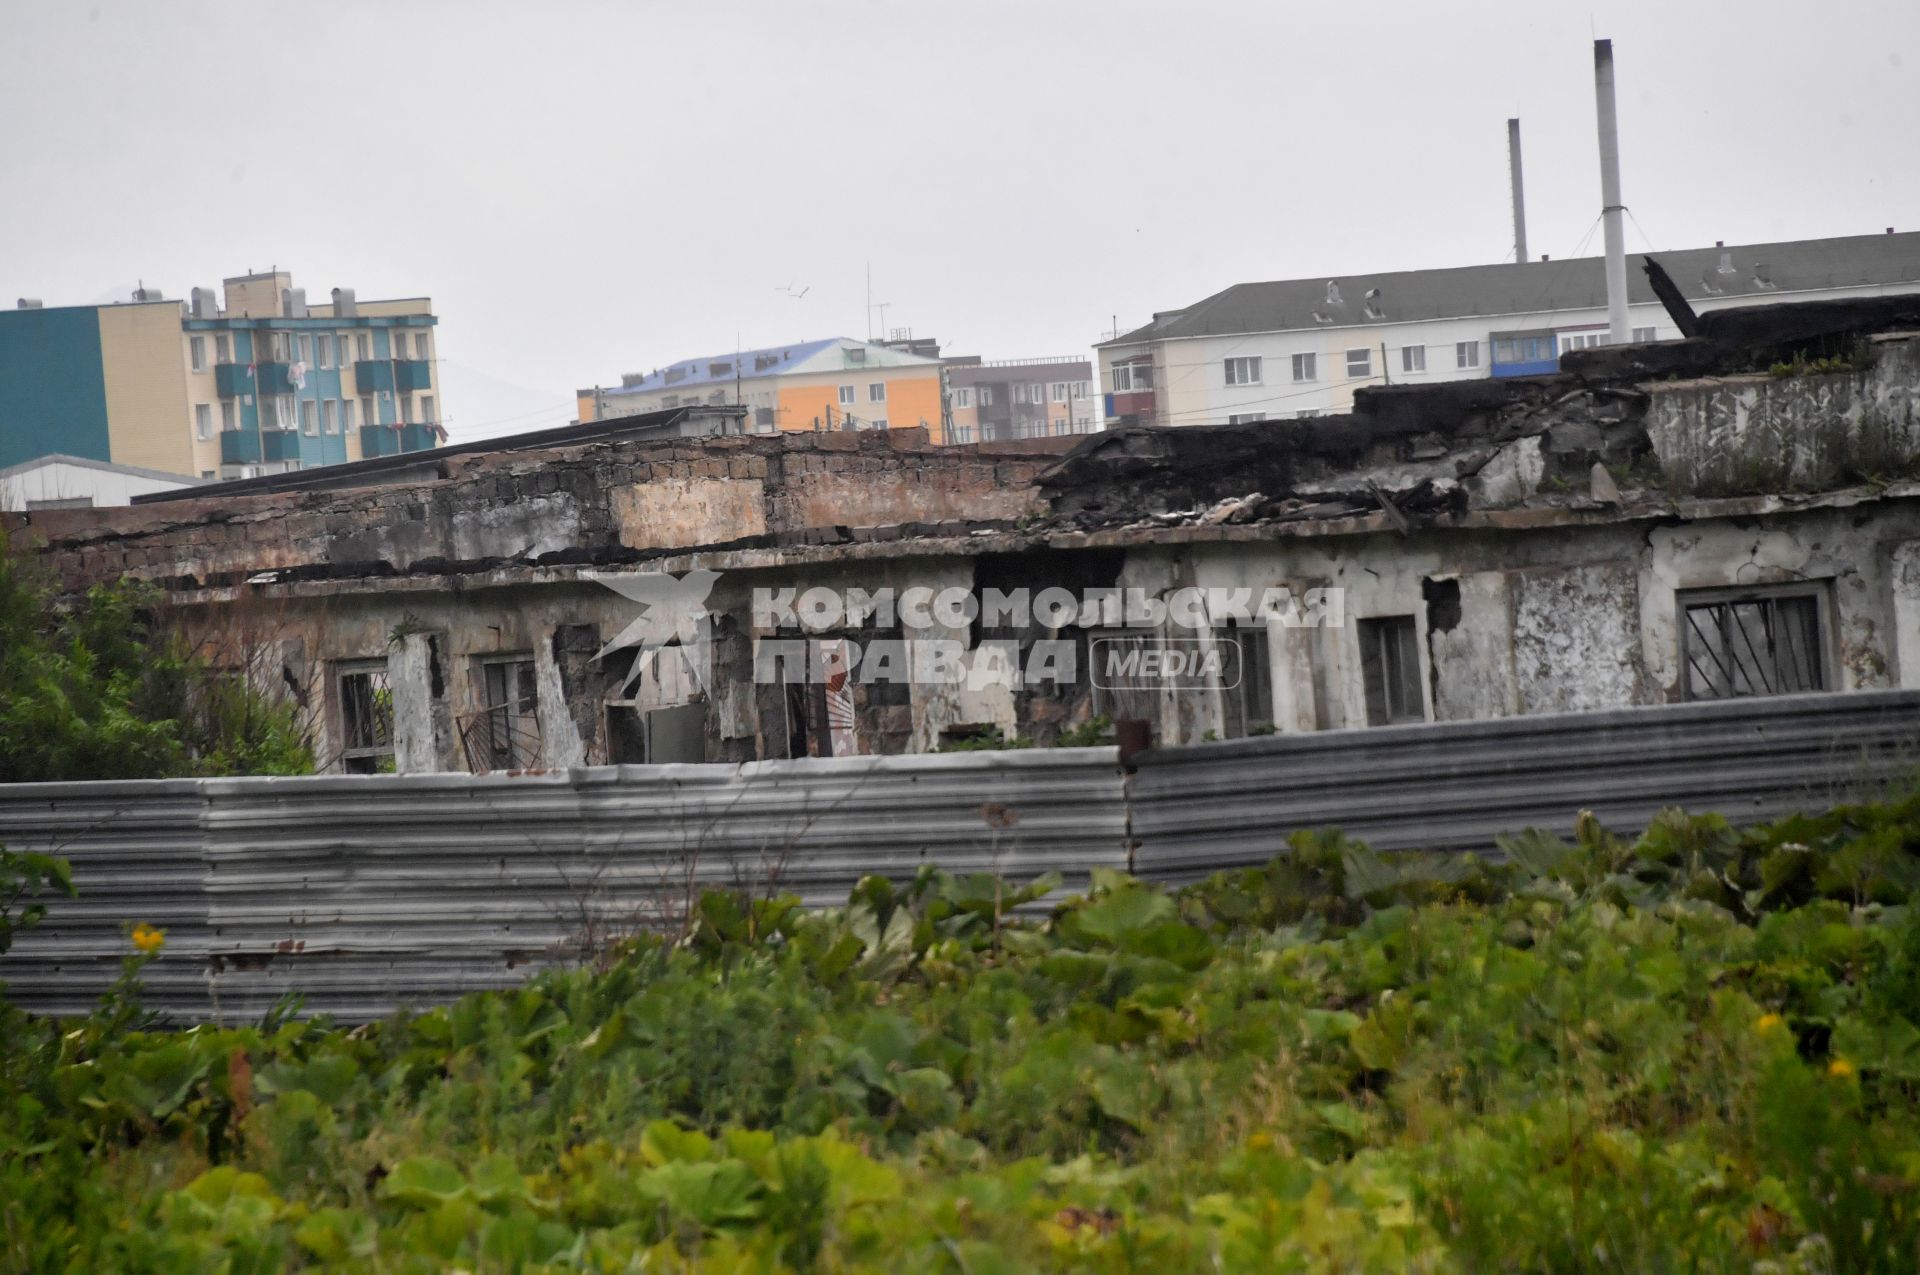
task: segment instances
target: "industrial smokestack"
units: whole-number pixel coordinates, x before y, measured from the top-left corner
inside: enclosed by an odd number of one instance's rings
[[[1520,131],[1520,122],[1518,118],[1511,118],[1507,121],[1510,162],[1510,177],[1515,255],[1515,262],[1525,264],[1529,259],[1526,235]]]
[[[1631,338],[1624,243],[1623,206],[1620,187],[1614,64],[1610,39],[1594,41],[1594,54],[1599,150],[1603,200],[1602,215],[1606,257],[1605,270],[1610,338],[1612,344],[1626,344]]]

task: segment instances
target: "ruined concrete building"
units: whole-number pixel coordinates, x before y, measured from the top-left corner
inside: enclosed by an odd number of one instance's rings
[[[1723,311],[1702,317],[1691,340],[1578,351],[1553,376],[1362,391],[1353,414],[1298,422],[1114,431],[1059,451],[1018,444],[933,448],[920,432],[703,437],[567,436],[548,446],[411,455],[404,470],[364,466],[308,489],[153,499],[129,509],[9,515],[15,542],[33,541],[69,588],[130,575],[158,583],[170,618],[227,665],[301,704],[329,770],[460,770],[922,750],[989,729],[1047,744],[1098,718],[1145,719],[1159,742],[1617,707],[1736,695],[1920,685],[1920,303],[1895,298]],[[878,676],[877,647],[899,640],[947,643],[961,676]],[[704,595],[704,619],[691,629],[641,601],[664,574]],[[926,607],[927,596],[1009,597],[1090,599],[1083,607]],[[1237,593],[1303,601],[1242,616],[1218,601]],[[918,608],[869,605],[919,587]],[[1040,650],[1052,651],[1041,678],[1020,672]],[[850,602],[808,609],[809,590]],[[1201,660],[1140,659],[1187,647]],[[1143,619],[1128,598],[1167,604]],[[636,662],[632,643],[667,645]]]

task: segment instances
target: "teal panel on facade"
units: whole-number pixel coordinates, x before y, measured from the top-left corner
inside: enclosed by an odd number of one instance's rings
[[[92,307],[0,311],[0,468],[50,454],[63,453],[103,461],[112,461],[98,316]]]
[[[382,355],[375,360],[357,362],[355,368],[356,385],[363,394],[373,392],[391,392],[394,388],[394,365]],[[384,346],[385,338],[383,333],[377,343]]]
[[[255,393],[253,371],[246,362],[229,363],[215,366],[216,390],[223,397],[235,397]]]
[[[423,360],[405,360],[395,363],[397,388],[401,393],[431,390],[430,364]]]
[[[400,452],[412,452],[425,450],[438,446],[438,437],[436,431],[430,426],[423,424],[411,424],[400,427]]]
[[[262,434],[255,430],[224,431],[221,435],[221,456],[223,464],[236,464],[257,463],[262,460]]]

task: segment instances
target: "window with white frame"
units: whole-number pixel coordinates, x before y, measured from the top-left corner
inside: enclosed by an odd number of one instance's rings
[[[1424,345],[1408,345],[1402,347],[1402,373],[1423,373],[1426,369],[1426,354]]]
[[[989,385],[982,385],[977,387],[979,407],[991,407],[994,403],[993,387]]]
[[[341,417],[345,431],[350,432],[356,428],[355,411],[355,401],[350,399],[343,399],[341,403]]]
[[[1015,382],[1012,388],[1012,400],[1014,404],[1025,405],[1028,401],[1027,384]]]
[[[237,421],[237,406],[233,400],[229,399],[221,402],[221,427],[224,432],[233,432],[238,428]]]
[[[1225,359],[1225,381],[1227,385],[1257,385],[1262,383],[1262,360],[1258,355],[1249,357],[1232,357]]]
[[[391,333],[392,357],[399,360],[408,360],[408,333],[403,330],[396,330]]]
[[[232,364],[232,343],[230,335],[225,333],[215,335],[215,353],[216,363],[221,365]]]
[[[885,418],[879,418],[872,421],[867,427],[876,430],[885,430],[889,428],[889,421]]]
[[[212,435],[212,414],[211,405],[202,403],[194,405],[195,429],[197,438],[201,440],[209,440]]]
[[[300,400],[299,408],[302,431],[307,436],[316,436],[318,431],[318,410],[316,401],[311,399]]]
[[[425,329],[414,332],[414,347],[415,359],[423,361],[430,360],[429,341],[429,332]]]
[[[1139,391],[1153,388],[1153,371],[1151,363],[1144,361],[1116,364],[1112,371],[1115,392]]]
[[[420,414],[422,423],[434,423],[434,399],[432,395],[423,395],[420,399]]]
[[[309,367],[314,366],[313,337],[309,334],[301,334],[298,339],[299,353],[299,361]]]
[[[329,435],[334,435],[339,433],[338,407],[335,401],[330,399],[322,402],[321,406],[322,418],[322,430]]]
[[[1371,349],[1364,347],[1346,350],[1345,354],[1346,376],[1351,379],[1371,377]]]
[[[399,419],[402,424],[410,424],[414,422],[413,409],[413,399],[411,395],[397,395],[398,403]]]
[[[1089,387],[1089,383],[1085,381],[1072,382],[1071,389],[1071,399],[1081,399],[1087,396]]]
[[[1310,352],[1305,353],[1296,353],[1291,356],[1292,379],[1296,384],[1317,381],[1317,354]]]
[[[371,351],[370,334],[366,332],[360,332],[356,334],[357,359],[363,362],[371,360]]]
[[[1045,393],[1047,388],[1044,383],[1034,383],[1030,388],[1030,402],[1035,405],[1043,405],[1046,401]]]
[[[322,369],[329,369],[333,367],[334,345],[332,334],[323,333],[316,338],[318,367]]]
[[[377,425],[379,421],[376,404],[374,398],[370,396],[361,397],[361,422],[363,426]]]
[[[885,382],[869,383],[868,402],[885,402],[887,397]]]
[[[1479,341],[1463,341],[1456,343],[1456,367],[1460,369],[1477,368],[1480,364]]]
[[[205,339],[200,336],[189,337],[191,371],[204,372],[207,366],[206,361],[206,346]]]
[[[855,402],[855,387],[849,383],[838,386],[838,401],[841,406],[852,406]]]
[[[1068,384],[1064,382],[1050,384],[1051,402],[1062,403],[1068,401]]]
[[[973,390],[969,387],[956,387],[953,392],[953,402],[955,407],[965,409],[973,407]]]
[[[1637,343],[1652,343],[1658,340],[1656,327],[1648,326],[1646,327],[1636,327],[1632,329],[1632,342]]]
[[[1269,415],[1265,412],[1231,413],[1228,418],[1228,423],[1235,425],[1265,421]]]
[[[973,426],[955,426],[952,430],[952,442],[959,444],[971,444],[974,440],[975,431]]]
[[[1606,331],[1580,331],[1578,332],[1563,332],[1556,334],[1559,344],[1559,349],[1563,352],[1573,350],[1598,347],[1605,344]]]
[[[275,399],[275,423],[278,430],[291,431],[297,428],[295,401],[293,395],[277,395]]]

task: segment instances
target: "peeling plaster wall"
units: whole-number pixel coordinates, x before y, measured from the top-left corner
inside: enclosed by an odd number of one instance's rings
[[[1520,711],[1514,671],[1514,614],[1507,573],[1486,570],[1449,578],[1459,587],[1459,615],[1449,629],[1436,628],[1430,610],[1428,630],[1430,689],[1434,717],[1438,720],[1474,720],[1512,715]]]
[[[1645,693],[1636,639],[1638,610],[1636,571],[1631,563],[1593,564],[1563,571],[1528,571],[1513,575],[1512,666],[1512,699],[1521,713],[1583,711],[1651,702]]]

